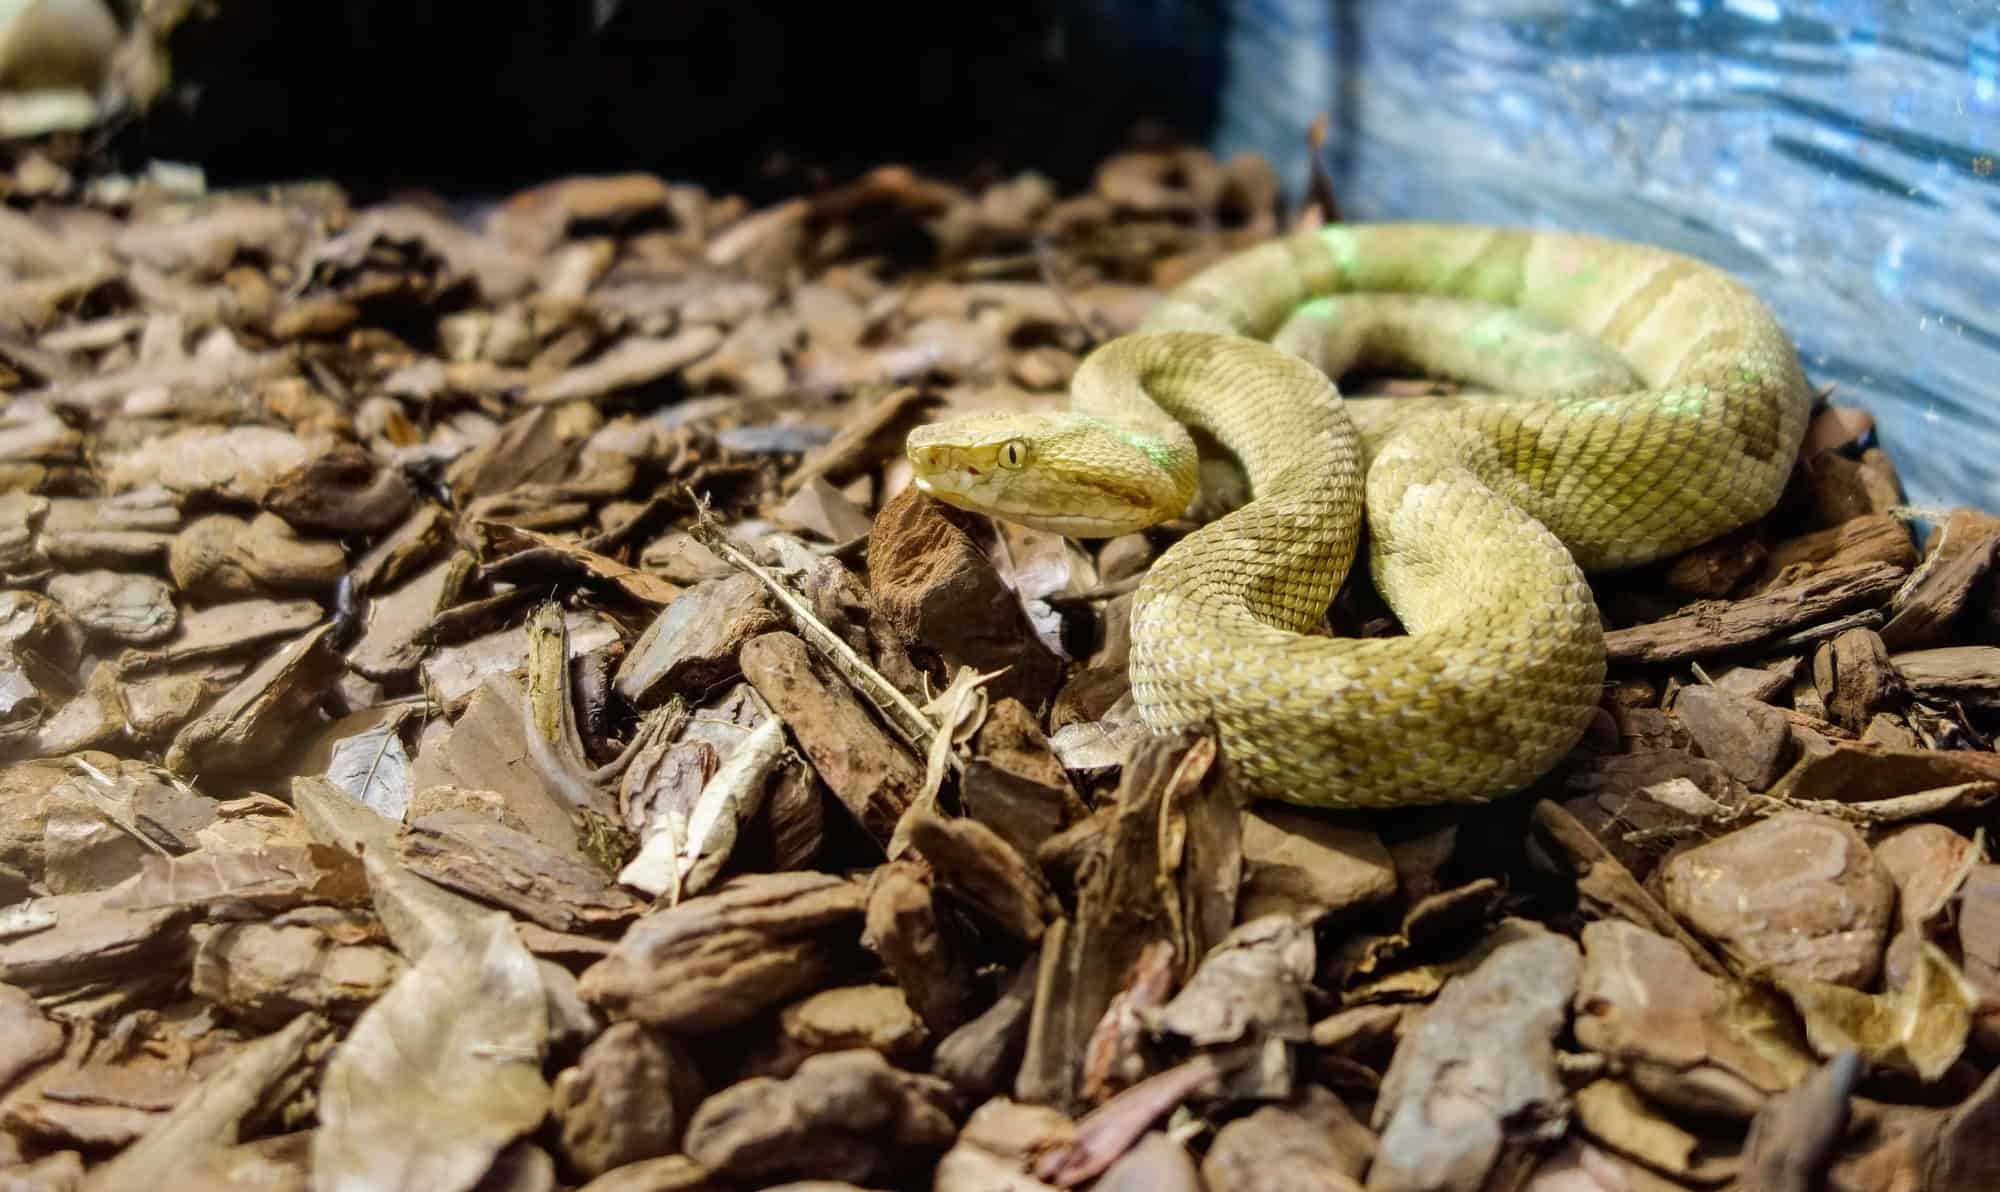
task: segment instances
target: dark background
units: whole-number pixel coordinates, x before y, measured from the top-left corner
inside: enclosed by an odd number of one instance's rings
[[[311,177],[335,177],[358,192],[418,185],[450,193],[497,193],[565,173],[645,170],[762,197],[893,161],[972,177],[1032,165],[1063,181],[1076,179],[1140,127],[1202,138],[1214,121],[1220,6],[1123,4],[1113,18],[1087,5],[1027,2],[960,4],[898,0],[864,3],[478,0],[290,0],[266,4],[226,3],[179,26],[169,43],[175,83],[144,123],[119,137],[121,154],[201,163],[214,185]]]

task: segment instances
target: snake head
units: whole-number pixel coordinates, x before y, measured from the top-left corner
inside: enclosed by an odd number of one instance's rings
[[[1187,444],[1185,469],[1179,468],[1181,447],[1160,447],[1090,418],[1069,414],[974,413],[914,429],[906,442],[918,489],[948,504],[1034,528],[1081,538],[1111,537],[1141,529],[1183,513],[1192,495],[1193,451]]]

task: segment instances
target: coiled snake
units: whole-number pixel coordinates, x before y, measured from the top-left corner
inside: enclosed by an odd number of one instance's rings
[[[1184,514],[1198,487],[1197,430],[1227,451],[1248,482],[1250,499],[1175,543],[1150,569],[1133,600],[1130,678],[1140,716],[1156,731],[1209,721],[1254,795],[1314,806],[1367,807],[1487,800],[1517,791],[1551,769],[1578,742],[1600,698],[1605,666],[1603,626],[1585,574],[1658,560],[1752,521],[1777,502],[1801,440],[1811,398],[1794,350],[1767,308],[1744,286],[1708,264],[1653,248],[1578,235],[1460,225],[1336,225],[1267,243],[1212,266],[1163,299],[1136,332],[1098,347],[1076,370],[1068,414],[972,414],[916,429],[907,442],[920,487],[953,505],[1080,537],[1114,536]],[[1408,636],[1350,639],[1312,635],[1352,564],[1365,510],[1371,577]],[[1462,378],[1494,394],[1459,398],[1342,400],[1330,376],[1379,364]]]

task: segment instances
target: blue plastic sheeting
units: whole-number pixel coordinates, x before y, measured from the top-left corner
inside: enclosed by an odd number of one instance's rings
[[[1144,17],[1123,53],[1143,58],[1148,36],[1215,36],[1213,143],[1220,153],[1258,149],[1295,189],[1306,175],[1302,130],[1318,111],[1334,115],[1328,162],[1346,219],[1442,219],[1564,228],[1646,241],[1714,261],[1750,283],[1778,312],[1815,380],[1838,382],[1837,400],[1870,408],[1913,503],[1967,502],[2000,511],[2000,0],[1640,0],[1593,3],[1542,0],[1192,0],[1096,0],[1095,19],[1120,11]]]

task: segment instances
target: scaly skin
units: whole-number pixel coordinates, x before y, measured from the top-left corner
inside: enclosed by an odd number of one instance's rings
[[[1103,345],[1078,368],[1067,416],[974,415],[918,429],[908,442],[920,485],[943,501],[1083,537],[1119,534],[1183,513],[1195,488],[1194,426],[1225,446],[1247,474],[1252,499],[1180,541],[1158,560],[1134,598],[1130,671],[1139,712],[1156,731],[1212,721],[1228,757],[1256,796],[1330,808],[1483,801],[1515,792],[1545,773],[1575,745],[1599,700],[1604,670],[1603,629],[1585,573],[1655,561],[1752,521],[1776,503],[1798,449],[1811,399],[1793,349],[1764,305],[1739,283],[1704,263],[1651,248],[1576,235],[1445,225],[1341,225],[1266,244],[1211,267],[1165,298],[1136,333]],[[1340,640],[1310,634],[1350,566],[1365,509],[1373,581],[1409,632],[1403,637]],[[1478,399],[1342,401],[1326,373],[1384,360],[1461,376],[1505,391]]]

